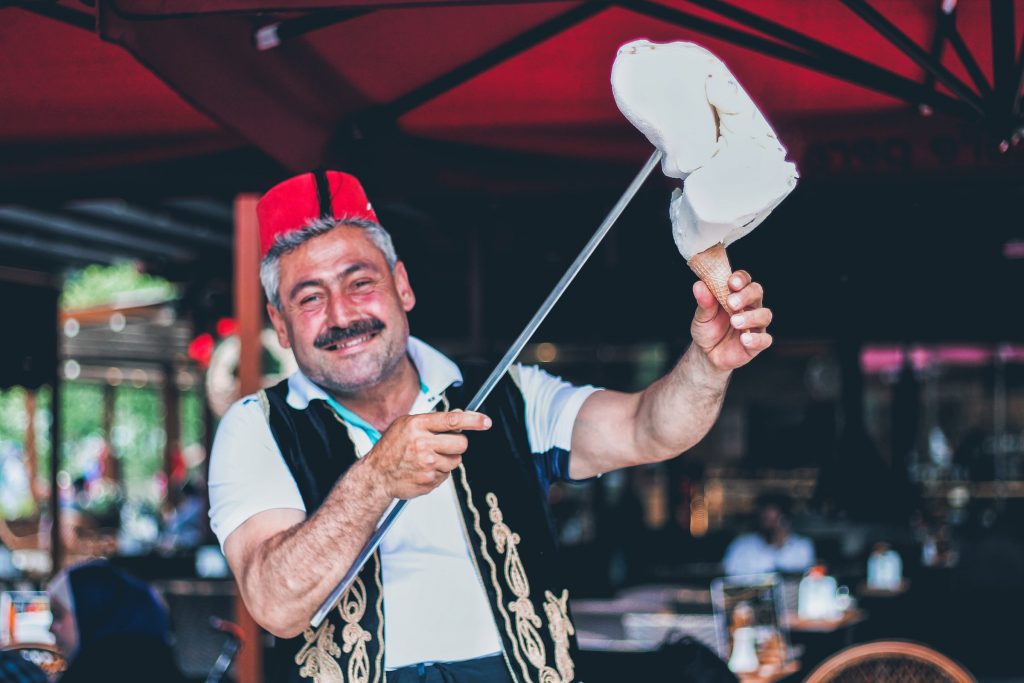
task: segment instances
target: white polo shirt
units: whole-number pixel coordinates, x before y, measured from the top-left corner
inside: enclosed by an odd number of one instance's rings
[[[380,545],[385,601],[385,669],[393,669],[422,662],[457,661],[498,653],[502,648],[485,591],[470,555],[451,478],[428,494],[412,499]],[[306,511],[302,497],[271,433],[258,399],[252,394],[235,403],[221,419],[212,448],[209,479],[211,526],[222,546],[229,535],[250,517],[269,509],[285,508]],[[509,372],[524,396],[529,441],[532,452],[542,454],[556,447],[569,451],[575,417],[586,398],[597,389],[591,386],[576,387],[533,366],[515,365]],[[420,376],[421,390],[409,414],[432,412],[448,387],[462,385],[462,376],[456,365],[441,353],[416,338],[409,337],[408,353]],[[329,400],[326,392],[299,372],[289,378],[288,405],[304,410],[312,399]],[[349,436],[360,458],[374,446],[370,436],[351,420],[346,420]]]

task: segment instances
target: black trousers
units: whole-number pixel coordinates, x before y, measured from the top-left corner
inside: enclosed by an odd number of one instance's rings
[[[464,661],[413,665],[389,671],[386,676],[389,683],[512,683],[504,658],[501,654]]]

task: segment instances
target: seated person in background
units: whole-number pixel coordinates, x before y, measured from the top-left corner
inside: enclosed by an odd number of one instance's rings
[[[82,540],[94,535],[99,527],[98,519],[88,510],[89,497],[87,480],[83,477],[76,477],[73,481],[70,493],[61,490],[60,499],[60,511],[61,535],[64,546],[71,555],[89,555]]]
[[[812,540],[791,532],[790,523],[791,498],[781,493],[767,493],[757,497],[756,505],[758,518],[758,531],[740,535],[729,544],[723,560],[725,573],[730,576],[773,572],[800,573],[808,569],[815,561],[815,552]]]
[[[177,497],[178,501],[174,508],[164,515],[164,526],[160,536],[159,545],[160,549],[169,552],[191,549],[201,544],[205,533],[208,508],[200,489],[190,481],[186,481]]]
[[[149,683],[183,683],[184,679],[177,668],[169,643],[170,637],[168,614],[155,593],[144,583],[116,569],[108,562],[100,560],[78,565],[58,573],[48,587],[53,618],[50,629],[56,639],[57,645],[69,662],[67,671],[58,679],[61,683],[95,682],[114,683],[145,680]]]

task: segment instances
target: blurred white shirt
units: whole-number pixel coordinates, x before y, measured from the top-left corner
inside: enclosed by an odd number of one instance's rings
[[[792,573],[802,573],[814,563],[815,555],[813,543],[809,538],[790,532],[782,546],[775,546],[767,542],[760,533],[749,533],[741,535],[732,541],[726,551],[723,563],[726,574],[732,576],[775,572]]]

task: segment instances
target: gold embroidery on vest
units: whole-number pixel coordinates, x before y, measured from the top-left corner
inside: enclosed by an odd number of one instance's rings
[[[300,665],[299,674],[304,678],[312,678],[315,683],[344,683],[344,677],[336,658],[342,651],[334,640],[334,625],[329,620],[324,622],[316,632],[308,627],[303,634],[306,643],[297,654],[295,658],[296,664]]]
[[[497,504],[497,497],[492,493],[487,493],[485,499],[490,509],[489,516],[492,526],[492,537],[498,553],[505,555],[504,572],[506,582],[517,599],[508,603],[509,611],[515,614],[517,639],[527,658],[534,667],[540,669],[545,665],[545,648],[537,629],[542,623],[529,599],[530,591],[529,583],[517,549],[521,537],[512,531],[503,521],[503,516]]]
[[[473,501],[473,497],[464,465],[460,464],[457,469],[460,475],[460,481],[465,493],[466,504],[472,514],[474,530],[479,538],[479,547],[481,555],[487,563],[490,569],[490,579],[496,595],[496,605],[503,618],[506,632],[512,644],[512,652],[521,669],[524,680],[528,683],[532,680],[529,674],[527,663],[523,660],[518,647],[518,642],[503,602],[503,591],[497,577],[497,568],[487,548],[487,538],[482,528],[480,515]],[[509,665],[509,672],[515,677],[514,671]],[[475,557],[471,554],[472,559],[476,562]],[[507,654],[503,652],[506,658],[508,664]]]
[[[556,649],[556,663],[559,667],[558,672],[547,664],[544,644],[537,629],[543,624],[530,598],[530,586],[523,564],[519,556],[517,546],[521,540],[519,535],[511,530],[504,522],[496,495],[489,492],[484,496],[489,508],[489,518],[492,523],[492,535],[497,551],[505,556],[504,571],[506,581],[517,599],[508,604],[508,609],[516,615],[516,633],[519,644],[529,660],[538,670],[540,683],[562,683],[571,679],[573,667],[568,655],[568,644],[567,633],[563,628],[562,632],[566,649],[564,660],[559,662],[559,653]],[[551,617],[547,603],[544,610]],[[545,594],[554,597],[548,590]],[[567,601],[568,592],[563,593]],[[563,666],[568,660],[568,667]]]
[[[544,608],[548,621],[548,629],[555,647],[555,662],[562,679],[566,681],[572,680],[574,673],[574,663],[571,658],[569,647],[569,636],[575,634],[575,630],[568,615],[568,590],[563,590],[561,597],[557,598],[552,592],[546,590]]]
[[[303,633],[306,643],[296,656],[295,661],[300,667],[300,676],[313,679],[314,683],[344,683],[345,679],[337,658],[343,653],[349,654],[347,670],[349,683],[369,683],[370,664],[366,645],[373,637],[358,623],[365,615],[367,598],[365,585],[361,578],[357,578],[350,588],[343,594],[337,609],[345,624],[342,629],[342,647],[334,641],[335,626],[328,620],[315,632],[308,628]]]
[[[361,578],[357,578],[349,589],[343,594],[338,606],[338,610],[345,624],[342,630],[343,652],[350,654],[348,662],[348,675],[350,683],[369,683],[369,658],[366,645],[372,638],[371,634],[362,627],[359,622],[365,614],[367,598],[365,585]]]
[[[374,576],[377,589],[376,611],[378,620],[377,637],[377,641],[379,644],[375,666],[374,683],[379,683],[383,674],[383,679],[386,683],[387,677],[383,667],[383,660],[385,643],[384,642],[383,588],[380,555],[380,550],[374,552],[373,557],[375,564],[375,569]]]

